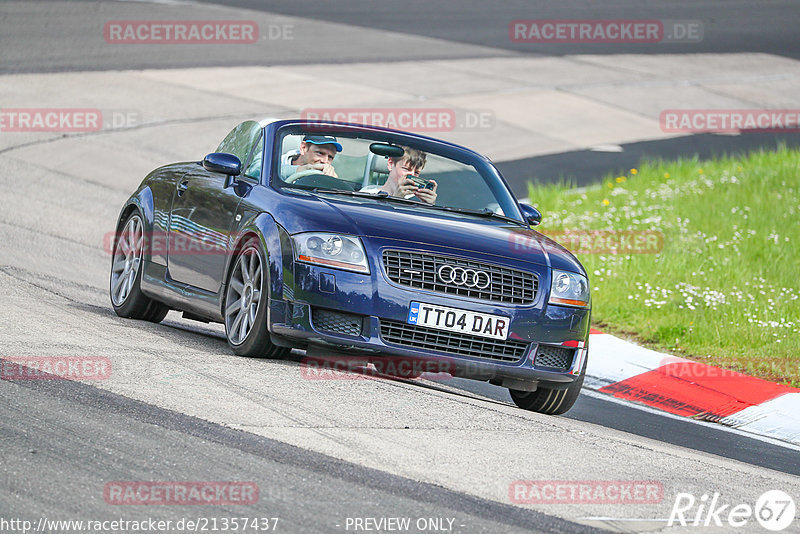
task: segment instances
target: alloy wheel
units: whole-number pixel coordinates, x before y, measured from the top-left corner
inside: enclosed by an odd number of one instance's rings
[[[234,345],[239,345],[243,343],[254,326],[262,291],[263,269],[261,258],[255,247],[250,246],[243,251],[238,258],[232,272],[226,295],[225,322],[229,340]]]
[[[144,235],[142,221],[138,215],[134,215],[128,221],[123,230],[118,237],[112,264],[111,293],[113,303],[117,306],[121,306],[126,300],[130,294],[141,264],[144,241]]]

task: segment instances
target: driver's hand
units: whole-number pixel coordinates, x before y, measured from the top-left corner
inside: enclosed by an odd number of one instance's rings
[[[434,179],[429,181],[434,185],[433,189],[415,188],[414,195],[421,200],[429,204],[434,204],[437,198],[437,192],[438,185]]]
[[[324,174],[331,177],[338,178],[338,176],[334,169],[334,167],[330,164],[315,164],[314,167],[315,169],[320,170]]]
[[[336,178],[339,178],[331,164],[324,164],[318,163],[316,164],[307,164],[298,166],[297,172],[300,172],[310,170],[315,170],[319,171],[323,174]]]

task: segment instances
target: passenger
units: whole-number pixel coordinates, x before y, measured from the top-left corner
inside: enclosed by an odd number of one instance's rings
[[[426,163],[426,153],[417,149],[401,146],[404,151],[403,157],[398,158],[388,157],[387,165],[390,173],[384,185],[372,192],[383,191],[392,196],[406,198],[416,197],[425,203],[434,204],[436,200],[438,184],[433,180],[428,180],[434,188],[430,189],[419,186],[407,175],[411,175],[418,178]]]
[[[333,159],[337,153],[342,151],[342,146],[335,137],[323,135],[305,135],[298,150],[288,151],[281,156],[280,176],[284,180],[296,173],[311,170],[317,170],[326,175],[336,178],[338,177],[332,164]]]

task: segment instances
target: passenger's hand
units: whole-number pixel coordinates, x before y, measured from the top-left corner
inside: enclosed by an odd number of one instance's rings
[[[437,198],[437,192],[438,185],[435,180],[430,180],[430,183],[433,184],[433,189],[417,188],[414,192],[415,196],[424,202],[430,204],[434,204]]]
[[[415,195],[419,188],[414,182],[414,181],[408,178],[402,178],[398,187],[398,193],[396,196],[403,198],[405,198],[411,195]]]

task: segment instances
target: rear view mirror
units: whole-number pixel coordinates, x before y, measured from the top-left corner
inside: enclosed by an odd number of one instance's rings
[[[520,204],[521,209],[525,218],[527,222],[530,226],[536,226],[540,224],[542,219],[542,215],[537,208],[526,204]]]
[[[204,168],[210,172],[216,172],[232,176],[236,176],[240,174],[242,164],[238,157],[232,154],[219,152],[221,153],[210,153],[204,158],[202,163]]]
[[[404,150],[398,146],[382,143],[372,143],[369,148],[371,153],[378,155],[386,157],[396,158],[400,158],[404,155]]]

